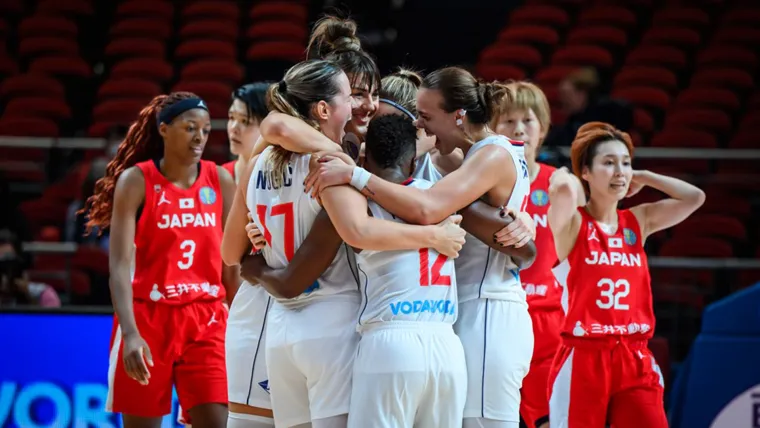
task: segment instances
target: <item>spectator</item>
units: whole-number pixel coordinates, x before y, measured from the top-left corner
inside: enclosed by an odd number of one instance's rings
[[[95,183],[105,175],[106,168],[108,161],[106,158],[99,158],[94,160],[91,164],[87,175],[83,181],[80,196],[69,205],[65,230],[64,235],[65,240],[82,244],[95,245],[108,252],[109,240],[108,231],[104,231],[100,236],[95,229],[91,234],[85,236],[85,223],[87,222],[86,213],[80,213],[79,211],[84,208],[84,203],[88,198],[94,194]]]
[[[551,129],[545,141],[545,146],[570,146],[579,128],[586,123],[596,121],[608,123],[614,127],[626,132],[630,130],[633,120],[633,112],[629,104],[622,100],[615,100],[602,96],[600,92],[600,80],[595,68],[581,68],[568,75],[560,84],[558,90],[560,105],[560,111],[566,115],[566,120],[564,124]]]
[[[0,306],[28,305],[46,307],[61,307],[61,302],[56,292],[50,285],[29,281],[21,254],[21,243],[15,234],[7,229],[0,229]]]

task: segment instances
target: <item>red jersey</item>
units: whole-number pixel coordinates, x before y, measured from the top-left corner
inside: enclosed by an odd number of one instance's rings
[[[577,240],[568,257],[570,268],[567,280],[569,306],[562,335],[579,337],[630,336],[645,339],[652,337],[655,323],[652,300],[651,284],[646,255],[643,248],[639,224],[633,213],[628,210],[618,210],[618,228],[614,234],[608,235],[586,211],[584,207],[578,207],[582,219]]]
[[[225,290],[221,282],[222,274],[221,253],[223,202],[216,163],[201,160],[198,178],[189,189],[182,189],[169,182],[160,172],[155,162],[151,160],[137,164],[145,178],[145,199],[135,234],[135,270],[132,283],[135,300],[151,301],[172,305],[177,305],[200,300],[216,300],[224,298]]]
[[[233,178],[233,180],[237,181],[235,177],[235,167],[236,161],[234,160],[220,165],[229,172]]]
[[[553,274],[552,269],[557,263],[557,256],[552,232],[548,224],[547,215],[549,207],[548,191],[550,178],[556,169],[551,166],[539,163],[539,172],[531,186],[531,191],[526,210],[531,215],[536,226],[536,237],[534,241],[537,248],[537,255],[533,264],[527,269],[521,271],[520,276],[523,287],[525,289],[530,310],[562,310],[561,300],[562,294],[562,287]]]

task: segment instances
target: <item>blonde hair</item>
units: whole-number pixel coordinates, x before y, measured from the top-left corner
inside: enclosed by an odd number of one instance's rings
[[[319,124],[311,115],[311,109],[314,104],[322,100],[329,101],[341,92],[336,78],[345,73],[333,62],[322,60],[307,60],[291,67],[280,82],[272,84],[267,91],[266,97],[269,110],[286,114],[300,119],[321,132]],[[278,146],[274,146],[268,160],[272,168],[272,183],[274,187],[281,185],[292,152]]]
[[[400,105],[410,112],[417,117],[416,100],[417,93],[422,83],[423,79],[421,75],[414,71],[408,69],[400,68],[397,71],[383,78],[381,82],[380,97],[394,102]]]
[[[536,85],[530,82],[524,81],[509,81],[505,84],[512,94],[512,98],[505,98],[499,108],[499,114],[494,119],[492,126],[494,130],[500,119],[500,116],[511,111],[522,111],[526,112],[532,110],[540,123],[541,129],[545,136],[551,126],[551,116],[549,103],[543,91]]]

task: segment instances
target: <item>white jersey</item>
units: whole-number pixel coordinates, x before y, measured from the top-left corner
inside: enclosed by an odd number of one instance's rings
[[[467,234],[465,243],[456,262],[456,268],[459,280],[459,301],[463,302],[477,298],[498,299],[525,302],[525,293],[521,285],[518,267],[509,256],[494,250],[470,234]],[[517,179],[511,195],[505,206],[520,212],[530,192],[530,179],[521,143],[513,142],[501,135],[488,137],[472,146],[465,157],[465,161],[477,151],[488,145],[496,145],[505,149],[510,152],[517,174]]]
[[[437,169],[432,160],[430,153],[426,153],[417,159],[415,170],[412,175],[413,178],[423,180],[434,183],[438,181],[442,178],[442,174]]]
[[[268,265],[276,269],[285,267],[289,262],[308,234],[317,215],[322,209],[316,200],[304,191],[303,183],[309,171],[310,154],[292,154],[285,175],[276,189],[271,179],[272,173],[269,158],[274,148],[269,147],[259,156],[249,181],[247,195],[247,206],[256,224],[265,236],[268,244],[262,251]],[[354,274],[356,266],[353,252],[344,243],[341,247],[332,263],[319,279],[300,296],[292,299],[276,299],[285,306],[302,305],[315,298],[338,295],[349,295],[354,298],[358,297],[358,285]]]
[[[441,255],[433,249],[423,248],[417,250],[379,251],[364,250],[357,254],[360,286],[362,290],[362,308],[359,320],[359,326],[366,326],[372,323],[395,321],[437,322],[452,324],[456,321],[457,304],[456,278],[453,260]],[[404,222],[370,200],[368,204],[373,217],[391,221]],[[411,179],[404,184],[417,188],[426,189],[433,185],[428,181]]]

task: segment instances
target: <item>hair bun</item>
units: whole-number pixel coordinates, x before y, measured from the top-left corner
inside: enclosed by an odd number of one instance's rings
[[[412,83],[415,87],[419,88],[422,84],[423,79],[421,75],[414,71],[409,69],[399,68],[400,69],[393,74],[403,78],[407,80]]]
[[[307,49],[307,59],[323,58],[333,52],[341,50],[347,50],[362,51],[361,42],[356,34],[357,30],[357,26],[356,22],[350,19],[344,19],[328,15],[319,20],[315,25],[312,32]]]

